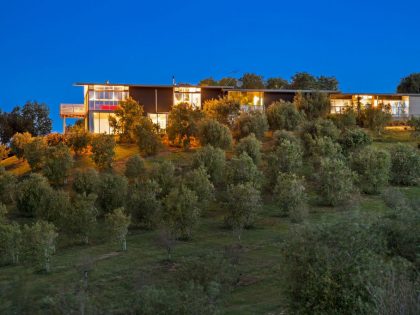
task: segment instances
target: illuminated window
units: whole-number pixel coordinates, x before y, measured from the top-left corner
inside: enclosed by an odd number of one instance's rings
[[[174,90],[174,105],[178,105],[182,103],[186,103],[195,108],[201,108],[201,88],[193,87],[175,87]]]
[[[148,117],[151,119],[154,124],[158,125],[160,130],[166,130],[167,124],[168,113],[148,113]]]
[[[263,92],[255,91],[228,91],[228,99],[232,100],[240,104],[241,106],[241,110],[245,111],[254,110],[263,110],[263,100],[264,94]]]
[[[109,117],[114,117],[116,116],[112,113],[102,112],[97,112],[93,113],[93,132],[96,133],[101,133],[112,134],[114,133],[114,129],[110,126],[109,121]]]
[[[129,86],[97,85],[89,86],[87,95],[89,107],[90,110],[97,110],[114,111],[117,107],[119,102],[128,98],[129,94]]]

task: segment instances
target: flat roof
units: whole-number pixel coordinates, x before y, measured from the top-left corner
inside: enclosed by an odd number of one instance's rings
[[[190,87],[205,88],[226,89],[233,88],[233,86],[203,86],[191,84],[184,84],[180,83],[175,85],[167,84],[141,84],[119,83],[114,83],[108,82],[110,83],[84,82],[77,82],[73,84],[76,86],[96,85],[109,86],[121,86],[144,87],[157,88],[161,87],[162,88],[183,87]]]
[[[268,92],[288,93],[295,93],[299,92],[306,93],[312,93],[318,91],[318,92],[329,93],[342,93],[342,92],[334,90],[308,90],[288,89],[250,89],[234,88],[226,89],[226,90],[233,91],[253,92],[263,92],[270,93]]]

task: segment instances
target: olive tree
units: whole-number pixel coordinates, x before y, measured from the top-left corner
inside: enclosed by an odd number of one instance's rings
[[[205,168],[201,166],[197,168],[190,171],[185,174],[182,180],[186,187],[195,192],[198,198],[198,202],[202,204],[206,204],[214,199],[214,187]]]
[[[263,112],[256,111],[248,113],[242,113],[236,120],[234,128],[234,134],[236,139],[242,138],[254,133],[257,138],[261,140],[264,136],[264,134],[268,129],[268,124],[266,115]]]
[[[141,118],[135,130],[135,138],[139,148],[142,153],[147,156],[151,156],[157,154],[161,146],[161,140],[151,119],[147,117],[141,117]]]
[[[157,183],[161,190],[160,195],[161,197],[166,196],[169,192],[175,185],[175,167],[172,162],[168,160],[164,160],[164,161],[154,166],[151,177]]]
[[[206,120],[201,121],[198,127],[198,137],[200,142],[203,146],[208,145],[212,145],[213,147],[217,147],[225,150],[230,148],[232,144],[232,136],[230,131],[228,127],[222,124],[215,120],[206,119]]]
[[[110,116],[109,119],[110,126],[114,129],[115,132],[120,134],[120,140],[124,142],[133,142],[135,138],[134,134],[137,126],[143,117],[143,106],[138,103],[137,101],[130,97],[118,103],[118,108],[114,112],[114,116]]]
[[[409,145],[400,143],[394,146],[390,151],[391,155],[391,180],[394,184],[405,185],[413,185],[417,184],[420,178],[420,155],[418,151],[414,148]]]
[[[261,187],[262,178],[262,174],[254,163],[251,157],[249,157],[247,153],[243,153],[238,157],[234,156],[229,162],[226,172],[227,181],[229,184],[250,183],[257,189]]]
[[[134,179],[139,178],[145,176],[146,172],[146,169],[144,160],[141,156],[137,154],[129,158],[126,163],[125,168],[125,176],[129,179]]]
[[[19,263],[19,259],[21,250],[22,242],[22,235],[20,226],[16,222],[10,223],[4,221],[0,221],[0,264],[11,264],[15,265]]]
[[[127,251],[127,246],[126,237],[128,233],[128,228],[130,224],[131,219],[130,215],[125,214],[125,210],[121,207],[114,210],[110,213],[106,215],[106,221],[108,228],[110,238],[116,240],[120,244],[122,251]]]
[[[358,175],[357,181],[360,189],[364,192],[370,194],[374,194],[379,193],[384,186],[389,182],[391,163],[390,155],[387,151],[368,146],[356,152],[351,155],[351,167]]]
[[[10,150],[6,145],[0,144],[0,161],[7,158],[10,152]]]
[[[68,135],[67,143],[73,150],[76,155],[76,156],[80,156],[88,147],[91,141],[91,135],[86,131],[82,128],[79,128],[75,127],[77,128],[72,128]]]
[[[213,184],[217,184],[223,181],[224,174],[226,165],[225,152],[219,148],[215,148],[209,145],[201,148],[197,150],[193,157],[193,167],[197,168],[200,167],[204,167],[209,175],[211,180]]]
[[[239,142],[235,147],[235,152],[237,155],[241,155],[242,153],[246,153],[252,158],[253,162],[257,165],[259,165],[261,161],[261,142],[256,138],[254,134],[251,134],[246,137],[242,138]]]
[[[128,183],[126,178],[117,174],[104,173],[100,175],[99,184],[97,195],[98,196],[97,203],[102,211],[104,213],[108,213],[113,210],[120,207],[124,206],[126,200]]]
[[[344,152],[348,153],[356,149],[358,149],[366,146],[370,144],[371,144],[372,140],[371,138],[363,129],[359,128],[355,128],[353,129],[348,129],[344,130],[340,136],[339,142],[342,147]]]
[[[16,176],[9,172],[5,170],[4,166],[0,166],[0,203],[8,204],[12,204],[13,203],[15,199],[16,189],[17,180]]]
[[[73,160],[69,148],[65,144],[61,143],[56,146],[48,147],[45,154],[45,159],[43,173],[48,178],[52,185],[56,186],[60,186],[65,184],[69,175],[70,175],[70,171],[73,165]]]
[[[271,130],[284,129],[290,131],[296,130],[296,129],[302,120],[302,116],[300,112],[299,112],[294,104],[289,102],[283,101],[277,101],[270,105],[267,110],[267,119]]]
[[[44,164],[44,160],[47,147],[46,140],[42,137],[33,137],[32,140],[23,146],[23,152],[24,150],[23,156],[27,161],[32,171],[37,171],[43,168]]]
[[[95,164],[100,168],[104,169],[108,169],[112,168],[112,164],[114,160],[115,156],[115,151],[114,151],[116,144],[113,136],[108,135],[104,134],[100,134],[95,136],[92,140],[92,147],[91,149],[92,153],[91,157]]]
[[[29,132],[25,132],[23,133],[17,133],[11,138],[10,143],[10,147],[12,154],[16,155],[16,157],[21,158],[25,157],[24,156],[24,146],[32,141],[32,136]]]
[[[72,186],[73,189],[76,193],[88,195],[92,193],[97,193],[99,187],[100,181],[98,172],[92,168],[88,168],[83,170],[76,170],[73,181]]]
[[[223,124],[231,127],[236,118],[239,114],[240,106],[239,102],[232,100],[227,97],[222,97],[224,98],[206,100],[203,105],[203,110],[206,117],[210,119],[214,119]]]

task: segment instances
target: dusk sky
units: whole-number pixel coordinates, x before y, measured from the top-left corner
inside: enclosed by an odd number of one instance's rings
[[[267,77],[280,76],[289,79],[295,72],[304,71],[317,75],[337,76],[342,91],[394,92],[401,77],[413,72],[420,72],[419,1],[208,1],[89,1],[85,0],[59,1],[8,1],[2,0],[0,13],[0,109],[10,111],[15,105],[22,105],[29,99],[49,104],[54,122],[53,130],[62,131],[57,109],[60,103],[83,103],[82,88],[71,86],[78,81],[159,84],[170,84],[173,74],[178,82],[196,83],[206,77],[240,76],[245,72],[253,72]]]

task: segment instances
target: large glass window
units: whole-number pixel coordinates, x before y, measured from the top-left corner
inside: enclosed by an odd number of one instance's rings
[[[89,86],[89,90],[87,95],[88,99],[89,106],[89,110],[97,110],[114,111],[117,107],[119,102],[128,98],[129,94],[129,90],[128,86],[120,86],[98,85]]]
[[[201,108],[201,88],[193,87],[175,87],[174,90],[174,105],[177,105],[182,103],[186,103],[195,108]]]
[[[228,99],[238,102],[241,106],[241,109],[245,111],[252,110],[263,110],[263,104],[264,92],[256,91],[228,91]]]
[[[160,130],[163,131],[165,131],[167,127],[167,122],[168,114],[166,113],[148,113],[148,117],[151,119],[154,124],[158,125]]]
[[[96,133],[101,133],[112,134],[114,133],[114,129],[110,126],[109,121],[109,117],[114,117],[116,116],[112,113],[102,112],[97,112],[93,113],[93,132]]]

